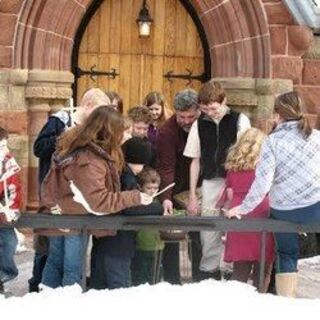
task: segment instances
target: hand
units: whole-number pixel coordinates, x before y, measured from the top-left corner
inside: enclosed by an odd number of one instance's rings
[[[145,193],[140,192],[140,201],[141,205],[148,205],[152,203],[153,201],[153,196],[151,196]]]
[[[232,208],[233,209],[223,211],[225,216],[229,218],[229,219],[235,217],[238,219],[241,219],[240,206],[239,206]]]
[[[162,206],[163,204],[164,211],[164,215],[172,215],[173,213],[173,204],[171,200],[167,199],[165,201],[164,199]]]
[[[4,218],[3,217],[4,221],[9,223],[17,221],[19,219],[20,215],[19,211],[17,210],[12,209],[4,207],[3,209],[2,207]]]
[[[192,215],[192,216],[200,214],[199,213],[199,208],[198,201],[197,197],[191,197],[190,196],[189,201],[187,208],[188,215]]]

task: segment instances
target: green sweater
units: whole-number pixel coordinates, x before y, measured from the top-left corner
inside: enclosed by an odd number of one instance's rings
[[[142,251],[152,251],[163,250],[164,246],[164,241],[161,240],[159,231],[146,230],[142,230],[137,232],[136,239],[136,249]]]

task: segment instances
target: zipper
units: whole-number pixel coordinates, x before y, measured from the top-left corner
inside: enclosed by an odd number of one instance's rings
[[[219,176],[218,175],[218,168],[217,159],[219,148],[219,124],[220,123],[216,124],[216,148],[214,156],[215,164],[216,168],[215,169],[215,177]]]

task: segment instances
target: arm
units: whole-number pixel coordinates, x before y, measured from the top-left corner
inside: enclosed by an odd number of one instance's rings
[[[176,146],[174,142],[174,138],[168,132],[164,132],[160,130],[157,143],[157,170],[161,178],[161,189],[174,182],[175,178],[176,169],[177,161],[177,153]],[[172,202],[173,189],[171,188],[159,196],[161,202],[168,201]]]
[[[259,163],[256,169],[255,179],[247,195],[241,205],[237,207],[240,214],[246,214],[252,211],[257,206],[261,203],[267,194],[270,190],[273,183],[275,172],[276,165],[275,156],[269,139],[267,139],[263,145]]]
[[[72,180],[75,185],[81,192],[84,198],[92,210],[96,212],[108,214],[117,213],[127,208],[141,204],[140,193],[138,190],[130,191],[116,192],[110,191],[106,185],[105,177],[111,174],[103,162],[104,161],[94,161],[96,162],[91,162],[85,166],[81,165],[76,168],[76,172],[71,171],[68,175],[68,180]]]
[[[190,167],[190,186],[189,197],[189,201],[187,209],[190,214],[194,215],[198,214],[198,201],[196,193],[197,183],[199,178],[200,170],[200,158],[193,158]]]
[[[251,128],[251,124],[249,119],[245,114],[241,113],[240,113],[238,121],[238,125],[237,138],[239,138],[247,129]]]
[[[163,214],[163,208],[161,204],[157,201],[155,201],[150,204],[151,205],[143,206],[138,206],[129,208],[122,211],[122,214],[126,216],[141,216],[152,215],[156,215],[158,216]]]
[[[198,130],[198,122],[196,121],[194,122],[191,128],[185,148],[184,152],[184,156],[188,157],[192,159],[190,166],[190,171],[189,194],[189,203],[187,209],[190,214],[194,215],[198,214],[198,200],[196,194],[196,190],[199,177],[200,173],[200,163],[201,151],[199,135]]]
[[[50,118],[41,131],[36,140],[33,147],[34,155],[39,158],[48,158],[50,159],[56,148],[56,144],[57,138],[64,130],[65,126],[63,122],[57,118]]]

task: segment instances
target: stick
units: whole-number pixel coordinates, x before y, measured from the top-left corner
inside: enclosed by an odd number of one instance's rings
[[[158,196],[169,189],[173,187],[174,187],[175,183],[174,181],[173,183],[172,183],[163,189],[159,191],[153,195],[153,198]]]

